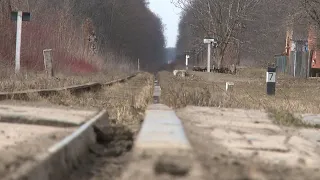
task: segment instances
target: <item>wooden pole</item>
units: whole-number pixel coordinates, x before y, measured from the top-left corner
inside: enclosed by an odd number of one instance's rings
[[[53,61],[52,53],[52,49],[47,49],[43,50],[44,61],[45,71],[48,77],[52,77],[54,76],[53,69],[52,61]]]

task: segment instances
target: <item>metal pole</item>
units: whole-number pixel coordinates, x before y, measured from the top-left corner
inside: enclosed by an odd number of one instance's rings
[[[22,25],[22,11],[18,11],[17,20],[17,26],[16,43],[16,49],[15,66],[15,72],[18,73],[20,72],[20,62],[21,46],[21,41]]]
[[[210,65],[211,51],[211,43],[208,43],[208,53],[207,62],[208,60],[207,65],[207,72],[210,72],[211,66]]]

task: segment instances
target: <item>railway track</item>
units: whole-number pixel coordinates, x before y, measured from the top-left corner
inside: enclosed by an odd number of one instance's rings
[[[54,107],[18,106],[14,105],[0,104],[0,174],[3,180],[20,180],[24,179],[35,180],[53,180],[64,179],[81,163],[91,147],[95,145],[104,134],[98,128],[108,126],[109,116],[106,110],[84,110],[74,109],[67,107]],[[36,93],[42,96],[49,96],[62,91],[68,91],[73,94],[98,90],[106,86],[111,86],[117,83],[122,83],[138,75],[134,74],[124,78],[105,83],[96,83],[96,82],[80,85],[51,89],[31,90],[16,92],[4,92],[0,93],[1,100],[11,99],[18,100],[27,100],[27,96],[32,93]]]
[[[201,179],[201,170],[193,155],[193,151],[185,135],[180,121],[175,115],[174,111],[159,102],[161,90],[156,80],[153,96],[154,103],[148,106],[139,134],[133,135],[123,127],[109,128],[110,119],[106,110],[81,110],[65,109],[0,105],[0,126],[6,129],[5,134],[21,132],[16,135],[11,135],[9,144],[0,146],[0,151],[13,154],[16,159],[4,161],[0,154],[0,160],[6,162],[4,169],[0,169],[0,174],[4,180],[55,180],[66,179],[71,180],[107,179],[136,179],[161,179],[166,176],[176,179],[182,178],[187,179]],[[56,89],[53,91],[78,90],[87,91],[89,87],[97,86],[95,82],[81,86]],[[31,93],[54,92],[51,90],[36,90]],[[109,85],[118,82],[122,82],[126,80],[119,80],[104,84]],[[119,143],[123,149],[126,153],[119,153]],[[9,95],[27,94],[27,92],[14,93]],[[116,161],[112,166],[108,166],[109,161]],[[158,162],[163,156],[165,161]],[[110,134],[117,137],[110,138]],[[121,169],[121,173],[114,169]],[[21,125],[18,129],[17,122]],[[141,157],[145,153],[147,157]],[[133,78],[130,76],[125,79]],[[24,130],[20,132],[19,128]]]
[[[17,100],[27,100],[28,98],[28,94],[37,94],[43,97],[49,96],[61,92],[65,91],[69,91],[73,94],[79,93],[87,91],[95,91],[100,89],[104,86],[110,86],[116,83],[120,83],[130,79],[136,76],[138,74],[136,73],[137,74],[130,75],[124,78],[118,79],[109,82],[103,83],[95,82],[85,83],[87,84],[76,85],[58,88],[46,89],[42,89],[30,90],[11,92],[0,92],[0,100],[12,99]]]
[[[314,144],[318,143],[316,134],[319,130],[305,129],[305,135],[312,136],[316,142],[310,143],[310,138],[302,138],[296,134],[292,134],[293,138],[289,139],[290,148],[268,141],[274,141],[269,135],[264,139],[261,132],[268,133],[267,128],[271,128],[275,132],[279,132],[278,139],[285,138],[281,128],[272,124],[267,115],[257,111],[241,110],[233,110],[214,108],[191,107],[178,110],[176,115],[174,110],[161,103],[161,90],[165,92],[165,88],[161,89],[157,80],[153,82],[151,75],[146,89],[137,87],[143,76],[138,75],[132,80],[121,84],[113,91],[119,91],[125,89],[132,91],[133,101],[139,101],[138,96],[143,95],[150,96],[149,103],[145,108],[135,104],[129,106],[134,106],[141,111],[134,114],[143,113],[143,117],[136,119],[136,122],[110,123],[115,120],[109,116],[108,108],[102,108],[94,110],[76,110],[68,107],[54,108],[16,106],[0,104],[0,175],[4,180],[100,180],[106,179],[116,180],[140,180],[147,179],[162,180],[169,179],[178,180],[183,179],[187,180],[218,179],[231,179],[235,177],[251,179],[276,179],[273,177],[282,177],[279,179],[287,179],[286,175],[300,179],[303,175],[309,179],[320,179],[314,170],[291,168],[292,172],[297,171],[301,175],[296,177],[295,173],[284,173],[290,167],[274,164],[270,165],[260,159],[253,160],[240,156],[236,156],[238,146],[248,147],[247,151],[255,150],[260,153],[272,153],[278,157],[282,156],[285,160],[289,153],[297,153],[293,157],[305,156],[304,166],[313,162],[317,163],[318,153],[311,151],[313,159],[302,153],[305,147],[316,149]],[[239,128],[248,135],[249,141],[245,138],[241,145],[239,139],[235,134],[229,134],[230,129],[225,133],[221,128]],[[76,87],[76,91],[65,88],[59,91],[81,92],[94,91],[95,82]],[[132,98],[121,91],[115,95],[125,99]],[[130,123],[137,125],[138,133],[128,129]],[[117,82],[124,82],[134,76],[104,84],[111,85]],[[267,147],[270,152],[265,152],[264,147]],[[252,165],[256,165],[256,169],[252,169]],[[228,141],[238,141],[232,144]],[[258,136],[253,132],[260,132]],[[257,119],[251,118],[253,114]],[[130,110],[123,107],[124,111]],[[126,105],[120,103],[120,107]],[[278,173],[277,169],[282,169]]]

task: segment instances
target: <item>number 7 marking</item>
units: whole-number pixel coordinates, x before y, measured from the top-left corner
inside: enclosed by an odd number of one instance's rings
[[[274,75],[274,73],[269,73],[269,75],[271,75],[270,79],[271,81]]]

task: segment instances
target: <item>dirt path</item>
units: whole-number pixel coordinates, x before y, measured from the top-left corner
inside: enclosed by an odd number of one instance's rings
[[[317,143],[305,139],[299,136],[297,131],[290,131],[274,125],[269,119],[266,113],[252,110],[231,110],[215,108],[197,107],[193,107],[189,106],[176,112],[183,122],[188,136],[206,172],[207,179],[227,179],[234,180],[238,179],[277,180],[283,179],[298,180],[305,179],[312,180],[320,179],[319,164],[320,164],[319,147]]]

